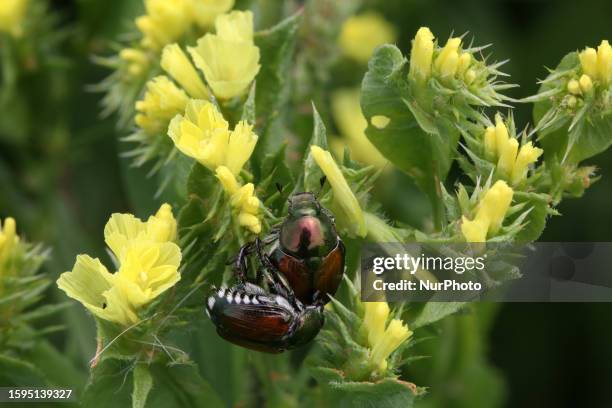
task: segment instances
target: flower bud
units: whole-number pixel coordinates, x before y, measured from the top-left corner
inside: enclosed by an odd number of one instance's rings
[[[457,71],[459,59],[459,54],[455,51],[451,51],[446,57],[440,67],[440,73],[443,78],[448,77],[454,77]]]
[[[465,73],[468,69],[472,61],[472,56],[469,52],[465,52],[460,55],[458,65],[457,71],[459,75],[464,75]]]
[[[488,160],[493,161],[497,158],[496,139],[496,127],[490,126],[486,128],[484,135],[484,142],[485,158]]]
[[[598,59],[597,52],[592,48],[588,47],[578,55],[579,57],[583,72],[593,78],[597,77],[598,67]]]
[[[410,60],[410,71],[409,76],[413,79],[421,81],[427,80],[431,75],[433,52],[434,45],[433,41],[434,37],[431,31],[426,27],[421,27],[417,32],[413,41]]]
[[[584,74],[580,77],[579,82],[580,88],[582,92],[587,93],[591,91],[593,87],[593,84],[591,79],[588,75]]]
[[[219,166],[216,170],[216,176],[220,181],[224,189],[228,194],[232,195],[238,192],[240,187],[235,177],[231,171],[227,167],[223,166]]]
[[[234,7],[234,0],[208,0],[204,1],[200,0],[194,1],[190,1],[191,9],[190,10],[197,25],[203,28],[208,28],[212,26],[216,18]]]
[[[191,62],[178,44],[172,44],[165,47],[162,53],[161,62],[161,68],[165,71],[181,85],[192,97],[202,99],[208,99],[209,95],[208,91],[204,83],[199,76]]]
[[[581,93],[581,89],[579,81],[576,80],[576,79],[571,79],[568,83],[567,85],[567,89],[571,94],[578,95]]]
[[[499,148],[499,157],[498,161],[497,166],[499,173],[505,176],[510,176],[512,172],[516,158],[518,149],[518,141],[514,138],[510,138],[504,145]]]
[[[477,76],[476,71],[475,71],[472,69],[468,69],[466,73],[465,72],[464,80],[467,85],[471,85],[475,80]]]
[[[386,322],[388,318],[390,310],[387,302],[366,302],[364,305],[364,315],[362,327],[367,334],[370,347],[372,347],[376,344],[383,338],[385,329]]]
[[[612,80],[612,48],[607,40],[602,40],[601,44],[599,45],[597,53],[598,55],[598,70],[599,76],[601,80],[604,84],[609,84]]]
[[[481,219],[476,218],[472,221],[468,220],[465,216],[462,217],[461,230],[463,235],[467,242],[472,242],[477,243],[486,242],[486,238],[489,226],[489,220],[483,218]]]
[[[254,215],[247,213],[243,212],[239,214],[238,219],[240,225],[250,230],[254,234],[259,234],[261,231],[261,223],[258,217]]]
[[[357,236],[364,237],[367,232],[363,213],[358,201],[349,186],[340,169],[329,152],[317,146],[313,145],[310,150],[314,160],[325,175],[332,188],[333,194],[333,201],[340,208],[340,213],[336,214],[339,220]]]
[[[476,215],[476,220],[489,220],[489,226],[488,231],[490,235],[495,235],[502,225],[505,215],[509,208],[513,197],[513,190],[508,186],[506,182],[499,180],[487,191],[481,200]]]
[[[495,118],[496,124],[495,129],[496,141],[495,143],[498,156],[501,155],[501,150],[506,144],[509,138],[508,132],[507,128],[502,119],[501,115],[496,114]]]
[[[461,44],[461,38],[450,38],[442,49],[434,62],[434,66],[437,70],[441,71],[443,66],[446,64],[449,57],[456,54],[457,64],[459,59],[458,52],[459,47]]]

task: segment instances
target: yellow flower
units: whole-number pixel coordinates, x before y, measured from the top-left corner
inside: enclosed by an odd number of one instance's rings
[[[371,347],[372,347],[380,341],[384,335],[385,327],[390,311],[388,304],[385,302],[364,302],[364,317],[362,326],[367,334],[368,342]]]
[[[595,49],[588,47],[578,55],[579,57],[583,71],[586,74],[592,77],[597,77],[597,53]]]
[[[178,270],[181,259],[181,253],[179,247],[171,242],[154,243],[143,241],[135,241],[127,252],[118,272],[113,275],[114,284],[125,297],[132,308],[137,309],[145,305],[174,285],[181,279]]]
[[[317,146],[313,145],[310,151],[314,160],[321,169],[331,186],[333,193],[333,201],[339,210],[336,214],[339,220],[343,222],[348,229],[357,236],[364,237],[367,232],[364,216],[361,208],[357,199],[351,190],[340,169],[329,152]]]
[[[129,304],[124,294],[113,283],[113,276],[98,259],[94,259],[86,255],[78,255],[71,272],[64,272],[57,281],[58,287],[65,292],[67,296],[78,301],[92,313],[99,318],[125,326],[136,323],[139,319],[136,313]]]
[[[498,151],[499,157],[497,165],[498,172],[505,177],[509,177],[512,173],[517,154],[519,143],[515,138],[510,138],[502,145],[498,145]]]
[[[367,126],[367,121],[362,113],[360,103],[360,89],[344,89],[332,93],[331,100],[332,114],[342,135],[351,151],[352,157],[362,162],[380,167],[385,165],[388,162],[369,140],[365,134],[365,130]],[[377,120],[378,125],[386,124],[383,128],[388,124],[389,119],[385,122],[382,116],[380,116],[380,122]]]
[[[189,94],[192,98],[208,99],[209,95],[208,89],[198,74],[192,63],[183,51],[178,44],[171,44],[164,48],[161,59],[161,68],[165,71],[183,87]]]
[[[434,67],[439,71],[442,77],[454,77],[457,71],[459,63],[459,48],[461,44],[461,38],[450,38],[440,52],[437,57],[434,63]]]
[[[609,84],[612,80],[612,48],[607,40],[603,40],[598,47],[598,61],[597,65],[599,77],[601,81],[605,84]]]
[[[348,56],[362,63],[367,63],[375,48],[383,44],[396,42],[396,31],[392,25],[383,18],[380,14],[373,12],[367,12],[360,15],[348,18],[342,25],[338,41],[341,49]]]
[[[157,213],[144,222],[129,214],[113,214],[105,227],[104,233],[106,243],[119,261],[119,270],[112,275],[101,262],[86,255],[78,255],[72,271],[63,273],[57,281],[57,285],[70,297],[80,302],[93,314],[99,318],[126,326],[136,323],[140,320],[138,316],[139,309],[150,302],[170,287],[174,286],[180,278],[178,270],[181,260],[180,248],[173,242],[176,238],[176,223],[169,205],[164,203]]]
[[[472,55],[467,52],[463,52],[459,58],[457,70],[457,73],[464,76],[469,67],[472,61]]]
[[[217,34],[207,34],[198,40],[196,47],[189,47],[188,49],[197,67],[202,70],[207,82],[217,97],[221,99],[229,99],[243,94],[247,89],[259,71],[260,67],[259,63],[260,55],[259,48],[254,45],[252,41],[253,16],[251,12],[234,11],[228,15],[218,17],[216,21]]]
[[[189,99],[187,95],[165,76],[157,76],[147,83],[147,90],[142,100],[136,102],[136,107],[137,113],[135,120],[137,125],[150,134],[158,134],[166,131],[170,120],[176,115],[184,111]]]
[[[252,131],[252,126],[241,120],[231,133],[228,128],[228,123],[214,105],[208,101],[192,100],[187,104],[185,116],[178,115],[173,118],[169,126],[168,133],[177,148],[185,154],[197,160],[203,165],[213,171],[220,166],[227,166],[233,174],[238,175],[246,162],[252,154],[258,138]]]
[[[471,221],[464,216],[462,216],[461,230],[467,242],[472,242],[476,243],[485,242],[488,230],[489,225],[488,220],[482,219],[475,219]]]
[[[244,42],[253,43],[254,28],[253,21],[253,16],[251,12],[234,11],[230,13],[218,16],[215,21],[216,32],[217,36],[226,40],[236,42]]]
[[[529,165],[535,162],[539,156],[543,153],[542,149],[534,147],[532,142],[528,142],[519,148],[519,142],[515,137],[511,137],[501,115],[496,114],[496,127],[491,126],[487,127],[484,132],[484,154],[486,159],[497,164],[497,175],[512,183],[512,185],[517,185],[525,178]]]
[[[511,175],[511,179],[513,186],[519,183],[525,178],[529,165],[537,161],[538,158],[542,155],[543,151],[542,149],[533,146],[531,141],[522,146],[519,152],[515,162],[512,169]]]
[[[487,236],[493,236],[498,232],[502,225],[503,221],[512,201],[513,191],[504,181],[499,180],[488,190],[480,200],[474,220],[470,221],[465,217],[463,217],[461,227],[462,233],[468,242],[484,242]]]
[[[165,45],[173,42],[180,38],[189,28],[192,22],[189,4],[189,0],[145,0],[146,15],[136,18],[136,25],[143,35],[142,44],[144,47],[156,51],[160,50]]]
[[[175,242],[177,234],[177,224],[172,212],[172,207],[168,204],[163,204],[155,215],[150,216],[148,220],[144,222],[131,214],[122,214],[118,213],[112,214],[104,229],[105,242],[121,263],[126,257],[127,251],[133,243],[140,242],[152,243]]]
[[[0,273],[3,269],[2,266],[9,257],[10,257],[13,250],[19,243],[20,239],[16,232],[16,223],[14,219],[8,216],[4,221],[4,226],[0,219]]]
[[[364,328],[368,336],[368,342],[370,350],[370,361],[374,367],[382,371],[386,370],[387,366],[387,358],[399,347],[407,340],[411,337],[413,333],[403,321],[399,319],[392,319],[387,326],[386,321],[389,315],[389,308],[387,302],[370,302],[363,305],[365,309],[362,328]]]
[[[598,47],[597,51],[590,47],[579,53],[579,58],[583,73],[589,76],[593,80],[601,81],[604,85],[608,85],[612,80],[612,48],[607,40],[602,40],[601,44]]]
[[[230,10],[234,5],[234,0],[190,0],[192,14],[195,21],[200,27],[205,28],[212,26],[215,21],[216,17]]]
[[[23,23],[27,10],[29,0],[2,0],[0,3],[0,32],[5,32],[15,37],[19,37],[23,35]]]
[[[132,48],[125,48],[120,51],[119,56],[121,60],[127,64],[127,71],[130,75],[135,76],[140,76],[145,70],[149,64],[149,59],[146,53],[140,49]]]
[[[244,121],[240,121],[231,132],[227,149],[225,164],[233,174],[239,174],[242,168],[252,154],[258,139],[257,135],[252,131],[253,126]]]
[[[259,234],[262,228],[259,216],[260,200],[254,195],[254,186],[251,182],[241,187],[231,170],[224,166],[221,166],[216,169],[216,175],[230,199],[230,204],[232,207],[240,225],[248,229],[255,234]]]
[[[413,41],[410,59],[410,72],[409,76],[414,79],[423,81],[429,78],[431,74],[432,62],[434,45],[433,41],[434,37],[431,31],[426,27],[421,27],[418,31]]]

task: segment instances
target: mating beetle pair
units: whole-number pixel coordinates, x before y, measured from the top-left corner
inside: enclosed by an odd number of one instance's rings
[[[307,192],[292,195],[289,199],[288,215],[279,228],[272,230],[266,237],[247,244],[240,249],[235,266],[238,284],[228,289],[220,289],[207,298],[207,311],[217,329],[219,335],[229,341],[244,347],[266,352],[277,353],[306,344],[318,334],[324,322],[323,307],[335,293],[341,281],[344,269],[345,248],[336,231],[332,214],[319,204],[314,194]],[[255,283],[248,281],[248,268],[250,255],[256,255],[257,271]],[[263,288],[264,282],[268,289]]]

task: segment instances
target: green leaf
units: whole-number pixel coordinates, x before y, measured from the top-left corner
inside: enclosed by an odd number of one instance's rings
[[[131,384],[126,380],[130,370],[130,362],[109,358],[100,362],[96,367],[91,370],[89,381],[81,398],[81,402],[82,406],[94,408],[101,408],[106,407],[110,408],[121,407],[126,407],[131,405]]]
[[[256,82],[253,82],[246,101],[244,102],[241,118],[241,120],[245,121],[253,125],[256,123],[256,107],[255,103],[256,87]]]
[[[305,152],[304,173],[304,190],[314,192],[318,191],[320,188],[320,181],[324,175],[320,168],[316,163],[310,152],[310,146],[318,146],[326,150],[328,149],[326,132],[326,128],[316,108],[313,103],[313,134]]]
[[[425,391],[417,387],[411,383],[395,379],[388,378],[375,383],[371,382],[331,382],[332,392],[338,406],[345,407],[370,407],[375,406],[378,408],[412,407],[417,397]]]
[[[82,397],[81,402],[83,406],[97,408],[107,407],[111,408],[128,406],[139,403],[133,400],[133,396],[140,396],[145,389],[149,387],[149,393],[146,408],[169,407],[178,406],[188,408],[197,408],[202,407],[215,408],[224,406],[220,398],[207,382],[202,379],[193,366],[179,365],[169,366],[157,363],[151,364],[145,368],[149,373],[150,380],[146,378],[146,374],[140,378],[133,377],[133,382],[128,380],[130,375],[141,376],[137,368],[141,364],[117,359],[106,359],[98,364],[91,372],[90,381]],[[139,382],[143,389],[139,391],[133,387]],[[156,385],[153,389],[146,384],[150,381]]]
[[[296,13],[273,27],[256,33],[254,38],[255,44],[259,47],[261,56],[261,69],[256,78],[257,90],[255,101],[258,127],[259,140],[254,153],[254,160],[259,160],[267,153],[273,152],[282,144],[285,135],[280,132],[274,132],[274,123],[280,118],[280,111],[288,98],[289,70],[294,51],[298,30],[301,20],[301,13]]]
[[[144,408],[149,394],[153,386],[153,379],[146,364],[138,364],[135,368],[133,374],[133,379],[132,406],[134,408]]]
[[[464,302],[426,302],[423,306],[419,313],[409,322],[410,329],[414,329],[434,323],[448,316],[457,312],[467,304]]]
[[[530,211],[526,218],[524,227],[519,232],[515,238],[516,242],[532,242],[537,240],[543,232],[546,225],[546,221],[549,214],[549,197],[543,194],[516,192],[515,195],[515,199],[517,203],[526,203],[525,209],[530,209]]]
[[[10,356],[5,354],[0,354],[0,383],[3,386],[25,386],[29,387],[42,386],[48,385],[42,372],[36,368],[33,364]]]
[[[368,71],[363,79],[361,102],[363,112],[368,122],[366,134],[369,139],[385,157],[400,169],[412,177],[420,188],[429,195],[438,224],[441,222],[442,212],[440,183],[444,182],[456,153],[460,133],[450,125],[447,120],[430,112],[424,108],[430,102],[423,102],[431,90],[424,89],[420,91],[421,97],[416,99],[407,78],[408,72],[408,64],[398,48],[392,45],[385,45],[378,48],[370,61]],[[374,116],[384,116],[390,120],[385,126],[376,126],[371,122]]]

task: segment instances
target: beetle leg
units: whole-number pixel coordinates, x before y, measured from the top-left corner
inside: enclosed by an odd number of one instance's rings
[[[242,283],[247,280],[247,274],[248,270],[247,266],[248,256],[252,251],[252,243],[248,243],[241,247],[238,255],[235,262],[235,274],[238,280]]]
[[[269,277],[274,281],[272,285],[277,291],[281,285],[286,298],[290,301],[290,303],[295,305],[295,295],[291,287],[283,280],[280,277],[275,266],[271,262],[267,255],[263,251],[263,245],[265,245],[264,241],[263,241],[258,238],[256,238],[255,244],[258,256],[263,265],[266,270],[271,271],[275,271],[274,275]]]

